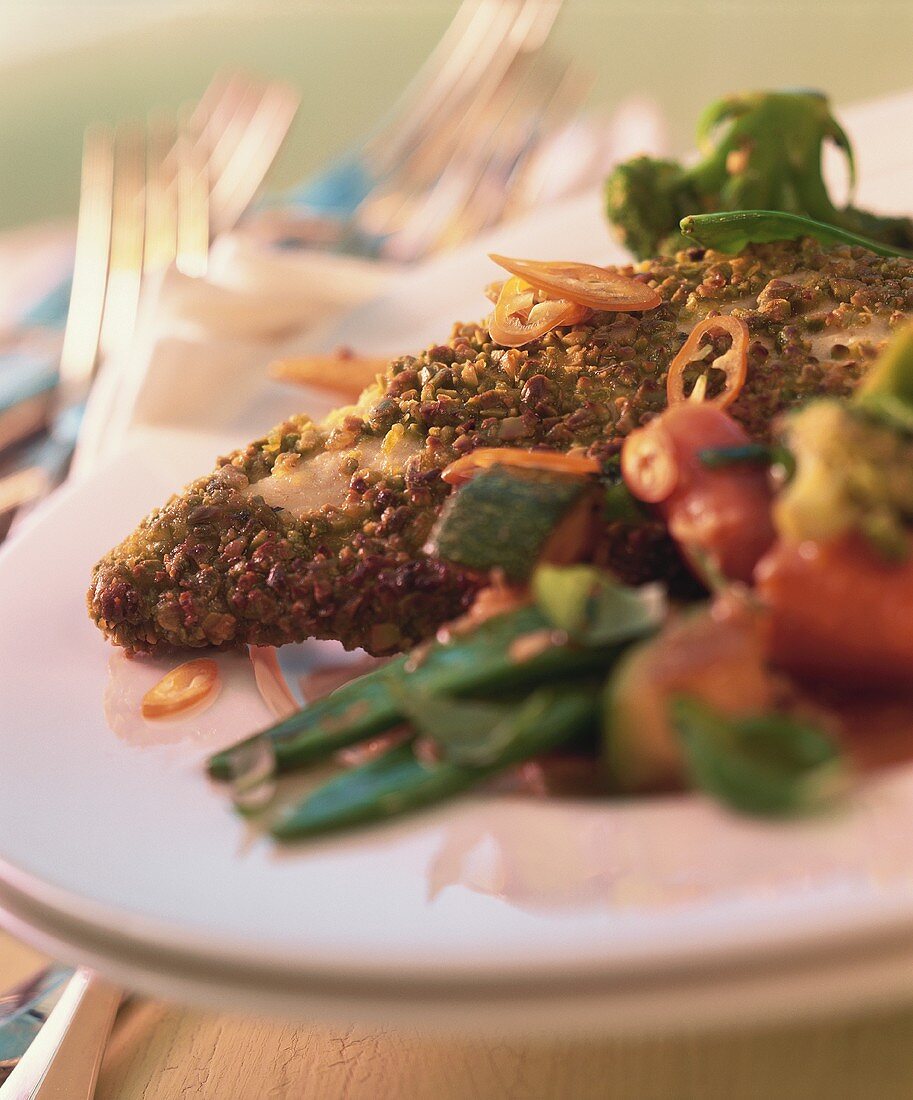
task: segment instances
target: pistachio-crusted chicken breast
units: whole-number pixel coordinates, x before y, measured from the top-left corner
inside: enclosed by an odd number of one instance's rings
[[[773,416],[812,395],[849,393],[899,322],[913,311],[913,262],[853,248],[824,249],[812,240],[751,247],[736,257],[695,249],[620,270],[656,288],[664,304],[643,314],[599,312],[572,328],[559,328],[520,349],[494,345],[484,324],[456,326],[448,343],[393,361],[382,383],[320,425],[297,415],[242,450],[220,459],[214,472],[197,480],[153,514],[96,565],[88,598],[90,615],[114,642],[136,652],[167,646],[277,645],[310,637],[335,639],[380,654],[407,648],[465,609],[479,583],[478,578],[421,550],[450,487],[439,476],[447,464],[481,446],[580,448],[612,470],[624,435],[666,406],[666,369],[694,325],[715,311],[741,316],[750,331],[747,381],[730,411],[758,441],[768,438]],[[606,561],[629,581],[668,573],[672,554],[660,524],[634,527],[617,523],[605,527]]]

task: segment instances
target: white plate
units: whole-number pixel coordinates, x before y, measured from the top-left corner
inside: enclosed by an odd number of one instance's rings
[[[206,753],[269,721],[244,657],[219,657],[226,684],[214,707],[192,719],[153,727],[137,717],[139,696],[174,660],[128,661],[105,644],[85,614],[83,594],[93,560],[148,509],[220,449],[215,439],[161,434],[143,437],[131,454],[64,494],[48,514],[4,551],[0,564],[0,667],[3,671],[0,824],[2,903],[13,928],[69,957],[86,957],[144,987],[207,998],[231,995],[262,1006],[373,1011],[387,1003],[436,1019],[461,1014],[468,1000],[479,1006],[510,1003],[526,1022],[566,1001],[558,1027],[584,1015],[606,1027],[623,1025],[632,998],[642,1003],[637,1020],[666,1021],[687,1002],[720,1012],[727,984],[744,989],[746,967],[772,967],[783,984],[799,962],[832,982],[834,961],[859,966],[862,948],[904,953],[913,947],[913,900],[908,841],[913,815],[913,769],[903,769],[866,786],[851,810],[827,820],[783,826],[740,820],[693,796],[614,803],[545,802],[494,796],[469,798],[395,825],[284,849],[257,835],[232,812],[224,791],[203,775]],[[742,1004],[742,1010],[789,1006],[785,984]],[[913,984],[913,970],[892,965],[890,990]],[[841,982],[844,997],[865,992]]]
[[[207,753],[270,721],[243,657],[220,656],[225,686],[214,707],[194,718],[155,728],[137,718],[139,697],[174,660],[129,661],[106,645],[86,616],[83,597],[93,562],[178,485],[208,467],[219,450],[252,435],[291,404],[289,392],[263,381],[264,347],[204,348],[167,335],[152,343],[150,373],[137,390],[132,449],[63,494],[0,555],[0,905],[6,926],[59,956],[90,961],[120,979],[157,993],[269,1009],[354,1015],[410,1014],[426,1023],[488,1026],[495,1011],[522,1027],[619,1029],[838,1008],[913,993],[913,889],[909,840],[913,826],[913,768],[899,769],[867,784],[850,808],[828,820],[764,825],[730,816],[697,796],[596,804],[473,796],[395,825],[280,850],[241,821],[202,769]],[[315,349],[348,342],[360,350],[408,350],[446,333],[450,318],[479,312],[478,286],[491,276],[478,249],[401,280],[387,297],[359,308],[306,342]],[[503,231],[500,250],[599,259],[608,247],[594,200]],[[194,368],[228,380],[219,424],[200,387],[181,387]],[[204,422],[221,437],[162,429],[163,419],[175,413],[180,423]]]

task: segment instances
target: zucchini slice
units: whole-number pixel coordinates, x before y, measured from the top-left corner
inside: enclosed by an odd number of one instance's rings
[[[496,465],[477,474],[447,501],[425,547],[428,554],[482,572],[500,569],[509,582],[519,583],[527,580],[539,560],[563,562],[577,561],[592,538],[594,503],[598,496],[593,480],[536,471],[513,469]]]

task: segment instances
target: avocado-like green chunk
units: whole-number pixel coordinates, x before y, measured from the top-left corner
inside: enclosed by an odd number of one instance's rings
[[[823,400],[812,402],[788,418],[783,437],[795,461],[795,474],[779,496],[774,508],[775,524],[782,535],[793,541],[829,541],[854,531],[868,538],[884,556],[893,559],[905,558],[909,548],[908,526],[913,522],[913,330],[898,336],[874,367],[853,401]]]
[[[913,326],[908,325],[896,335],[862,381],[853,399],[856,404],[901,430],[913,433]]]

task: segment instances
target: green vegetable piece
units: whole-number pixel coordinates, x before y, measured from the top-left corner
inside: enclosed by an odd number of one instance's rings
[[[788,480],[792,476],[795,466],[794,457],[785,446],[750,443],[743,445],[705,449],[698,453],[699,462],[711,469],[724,469],[732,466],[749,465],[762,465],[782,467],[784,480]]]
[[[420,659],[405,655],[343,687],[267,730],[241,742],[238,749],[263,736],[272,742],[278,771],[286,771],[318,761],[347,746],[390,728],[403,718],[401,690],[422,690],[459,695],[483,695],[528,689],[549,681],[606,669],[616,657],[616,647],[584,647],[568,644],[535,647],[521,659],[511,647],[526,637],[547,631],[553,626],[537,607],[527,606],[488,620],[469,635],[461,636],[446,644],[432,643]],[[210,757],[209,772],[214,778],[229,779],[233,773],[233,748]]]
[[[391,818],[450,798],[500,770],[557,747],[592,726],[597,711],[595,691],[563,687],[538,690],[512,712],[510,733],[498,755],[482,767],[469,767],[450,760],[428,763],[417,760],[410,744],[401,745],[368,764],[350,770],[327,783],[279,818],[270,831],[280,839],[298,838]]]
[[[638,258],[645,259],[663,252],[673,253],[688,245],[677,229],[681,217],[702,205],[697,192],[688,179],[686,171],[676,162],[641,156],[616,166],[605,182],[604,197],[607,216],[622,244]]]
[[[765,243],[811,237],[826,245],[852,245],[865,248],[881,256],[913,257],[913,251],[890,246],[822,222],[792,214],[760,209],[746,209],[727,213],[692,214],[682,218],[679,228],[684,237],[705,247],[732,254],[739,253],[750,244]]]
[[[769,465],[772,460],[770,447],[763,444],[750,443],[745,445],[711,448],[700,451],[698,457],[702,465],[712,469],[729,467],[733,465]]]
[[[642,524],[647,518],[647,514],[642,503],[633,496],[623,481],[619,481],[606,487],[604,498],[604,519],[608,522],[619,522],[633,525]]]
[[[866,375],[853,397],[854,402],[892,426],[908,433],[913,432],[913,325],[908,325],[893,338],[884,352]]]
[[[627,642],[654,632],[664,619],[667,610],[664,592],[657,584],[634,588],[621,584],[605,571],[592,566],[581,565],[565,567],[542,565],[535,572],[532,582],[532,591],[539,606],[552,624],[566,633],[573,640],[586,645],[606,645]]]
[[[784,440],[795,460],[794,476],[778,495],[774,505],[774,520],[780,535],[792,541],[828,542],[854,530],[862,534],[890,561],[902,560],[910,551],[909,529],[913,521],[913,434],[897,426],[900,412],[889,414],[883,400],[895,400],[898,411],[907,408],[904,398],[895,399],[887,388],[857,401],[828,398],[812,401],[790,415],[781,427]],[[890,383],[890,370],[881,382],[887,387]],[[871,370],[880,371],[878,362]]]
[[[624,243],[641,259],[693,243],[679,231],[679,222],[687,215],[715,211],[778,211],[803,216],[896,249],[913,249],[913,221],[904,217],[881,216],[851,206],[837,207],[830,198],[822,176],[821,164],[824,145],[832,142],[846,157],[852,184],[856,170],[848,137],[831,113],[827,99],[820,93],[806,90],[747,93],[726,97],[707,108],[697,126],[701,157],[691,166],[640,156],[617,167],[607,179],[605,194],[607,214]]]
[[[400,711],[389,690],[387,674],[390,666],[385,666],[360,677],[270,728],[212,756],[208,763],[209,775],[220,780],[230,780],[236,771],[235,761],[246,753],[254,742],[267,738],[273,748],[277,771],[284,771],[315,762],[345,747],[378,734],[396,723]],[[401,668],[403,663],[401,659],[395,663]]]
[[[474,767],[485,766],[502,753],[513,735],[515,703],[504,703],[473,699],[461,699],[429,692],[404,692],[402,698],[403,712],[416,730],[436,743],[451,762]]]
[[[589,480],[532,471],[522,471],[496,465],[478,473],[447,501],[425,547],[429,554],[476,570],[488,571],[498,567],[511,582],[525,582],[544,550],[549,540],[569,512],[593,488]]]
[[[681,738],[687,768],[694,784],[738,811],[761,816],[779,816],[809,812],[822,809],[847,790],[849,778],[848,768],[835,743],[812,724],[786,715],[773,713],[737,720],[729,720],[695,698],[681,696],[671,701],[672,719]]]

